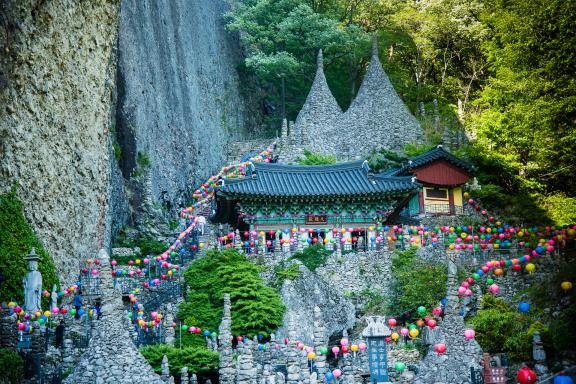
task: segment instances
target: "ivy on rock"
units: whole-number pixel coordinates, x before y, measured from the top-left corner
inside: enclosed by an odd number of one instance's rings
[[[41,258],[39,269],[43,278],[43,286],[48,290],[52,289],[53,284],[60,285],[52,259],[36,236],[24,217],[22,204],[16,194],[16,188],[12,188],[9,192],[0,196],[0,270],[4,280],[0,285],[0,301],[16,301],[23,304],[23,294],[22,281],[28,269],[27,263],[24,258],[30,251],[32,247],[36,248],[36,252]],[[43,306],[48,306],[48,301],[44,298]]]

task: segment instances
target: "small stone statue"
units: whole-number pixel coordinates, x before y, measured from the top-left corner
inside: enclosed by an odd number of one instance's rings
[[[27,272],[23,281],[25,302],[24,300],[24,310],[28,312],[34,312],[41,309],[42,281],[42,276],[38,269],[38,261],[40,260],[40,256],[35,253],[35,248],[32,248],[31,253],[24,258],[28,263],[29,272]]]
[[[58,294],[56,288],[56,284],[54,284],[53,287],[51,295],[51,308],[54,308],[58,306],[57,304]]]

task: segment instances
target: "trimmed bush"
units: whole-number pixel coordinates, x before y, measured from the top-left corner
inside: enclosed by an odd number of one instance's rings
[[[249,261],[244,255],[233,249],[222,251],[209,251],[204,258],[194,261],[184,274],[184,278],[188,289],[188,295],[185,303],[181,304],[178,318],[182,319],[186,325],[197,326],[212,331],[217,331],[222,318],[223,306],[223,297],[226,292],[230,294],[232,306],[232,334],[237,335],[244,335],[252,337],[260,334],[266,337],[276,329],[281,323],[285,308],[277,291],[270,287],[265,286],[259,275],[260,269]],[[193,345],[197,340],[204,341],[200,337],[183,333],[183,342],[187,345]]]

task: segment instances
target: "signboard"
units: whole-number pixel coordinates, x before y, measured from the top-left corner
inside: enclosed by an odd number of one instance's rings
[[[305,217],[305,223],[308,224],[326,224],[327,222],[327,216],[325,215],[309,215]]]
[[[388,380],[387,344],[386,346],[385,336],[371,336],[367,338],[369,361],[369,365],[371,377],[371,383],[388,382]]]

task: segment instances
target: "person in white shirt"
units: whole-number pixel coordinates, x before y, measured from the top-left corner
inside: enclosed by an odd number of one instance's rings
[[[203,216],[198,216],[197,219],[198,219],[197,223],[198,223],[199,230],[201,235],[204,235],[204,230],[206,222],[206,218]]]

